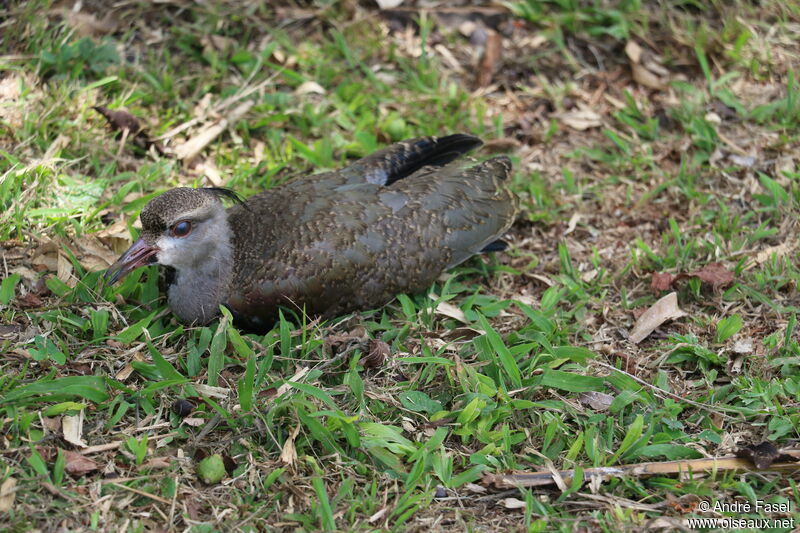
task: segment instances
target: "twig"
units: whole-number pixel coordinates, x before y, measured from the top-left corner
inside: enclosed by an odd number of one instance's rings
[[[763,469],[756,468],[751,461],[733,456],[659,462],[650,462],[608,467],[587,468],[583,470],[583,476],[585,481],[595,478],[604,479],[628,476],[640,477],[661,474],[677,474],[693,472],[743,471],[751,472],[794,471],[800,470],[800,449],[781,450],[782,454],[797,458],[798,462],[787,461],[774,463]],[[547,486],[556,484],[556,474],[566,481],[570,482],[575,475],[574,469],[555,472],[549,471],[540,471],[529,473],[498,475],[487,474],[483,479],[484,484],[492,485],[498,488]]]
[[[117,483],[110,483],[110,485],[123,489],[127,490],[134,493],[144,497],[149,498],[163,504],[170,505],[171,503],[170,501],[150,493],[124,485]]]
[[[734,409],[716,408],[709,405],[694,401],[681,396],[653,385],[642,379],[634,375],[599,361],[593,361],[600,366],[623,374],[654,391],[668,396],[675,400],[692,405],[700,409],[717,414],[730,420],[735,420],[735,417],[723,413],[722,411],[728,411],[739,412]]]

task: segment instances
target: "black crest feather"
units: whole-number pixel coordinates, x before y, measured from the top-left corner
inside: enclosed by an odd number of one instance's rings
[[[244,199],[240,195],[231,189],[219,187],[207,187],[202,189],[217,196],[219,199],[226,198],[238,204],[244,204]]]

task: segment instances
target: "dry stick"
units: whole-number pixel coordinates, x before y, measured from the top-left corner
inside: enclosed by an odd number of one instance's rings
[[[731,456],[726,457],[641,463],[611,467],[587,468],[583,470],[584,480],[595,478],[608,478],[628,476],[638,477],[661,474],[677,474],[695,472],[741,471],[753,472],[796,471],[800,470],[800,462],[786,462],[774,463],[763,469],[756,468],[749,460]],[[528,473],[501,475],[485,475],[482,482],[500,488],[546,486],[556,484],[555,474],[566,480],[571,480],[575,475],[575,470],[563,470],[558,472],[542,471]],[[781,450],[782,454],[789,455],[800,460],[800,448],[799,449]]]
[[[737,411],[732,409],[718,408],[682,397],[676,394],[653,385],[642,379],[636,376],[607,364],[597,361],[593,361],[593,363],[605,368],[621,373],[629,377],[635,381],[653,390],[656,394],[660,393],[668,396],[675,400],[692,405],[700,409],[717,414],[730,420],[735,420],[736,418],[721,412],[725,410]]]
[[[95,453],[100,452],[116,449],[122,446],[124,442],[122,441],[116,441],[108,443],[92,446],[90,446],[79,451],[80,455],[87,455]],[[168,437],[177,435],[177,432],[172,432],[151,437],[149,438],[153,439],[162,439]]]

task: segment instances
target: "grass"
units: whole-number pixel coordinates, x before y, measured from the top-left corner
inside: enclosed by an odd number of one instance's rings
[[[698,502],[789,502],[790,512],[747,516],[800,518],[797,473],[631,477],[501,492],[486,488],[483,475],[545,468],[572,469],[725,455],[763,439],[790,448],[800,437],[797,238],[800,99],[795,29],[800,15],[792,2],[717,4],[690,2],[510,2],[503,56],[490,89],[472,90],[477,48],[434,16],[420,18],[415,32],[398,31],[373,9],[352,3],[315,3],[280,10],[238,2],[166,7],[135,3],[81,12],[94,15],[100,29],[44,1],[18,4],[0,22],[0,226],[4,275],[0,288],[0,485],[16,480],[15,499],[0,516],[6,530],[174,530],[634,530],[650,526],[675,527],[689,517],[724,516],[700,512]],[[478,258],[442,277],[425,295],[402,295],[384,308],[321,323],[287,310],[273,330],[261,337],[236,330],[227,314],[207,327],[182,327],[165,308],[156,268],[141,269],[113,288],[101,284],[102,268],[137,234],[136,215],[150,198],[169,187],[220,182],[247,196],[299,175],[339,167],[395,140],[461,130],[514,149],[514,186],[524,206],[505,253]],[[196,117],[215,117],[214,105],[249,88],[254,106],[190,166],[117,140],[91,106],[128,109],[155,138]],[[651,272],[688,273],[718,261],[735,276],[732,284],[715,288],[693,276],[674,283],[685,317],[666,323],[639,345],[626,339],[639,313],[664,294],[650,289]],[[632,80],[624,46],[633,38],[671,75],[667,89],[651,90]],[[576,131],[564,116],[583,107],[597,113],[596,126]],[[202,483],[196,466],[208,458],[225,469],[220,482]],[[172,146],[197,132],[202,121],[171,138]]]

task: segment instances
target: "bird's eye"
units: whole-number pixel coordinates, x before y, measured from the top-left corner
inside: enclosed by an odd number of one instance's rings
[[[192,229],[192,225],[190,221],[183,220],[173,225],[171,229],[173,236],[178,237],[185,237],[190,233]]]

